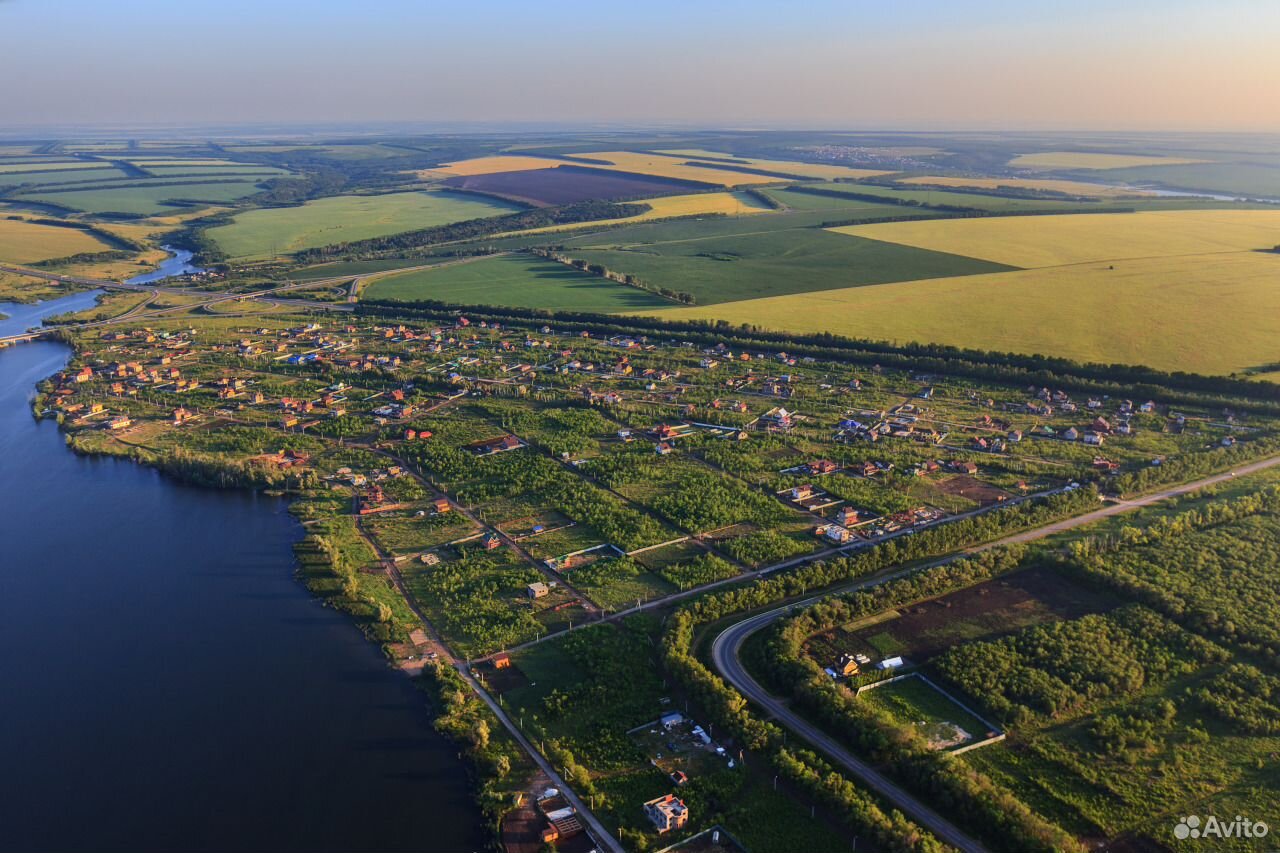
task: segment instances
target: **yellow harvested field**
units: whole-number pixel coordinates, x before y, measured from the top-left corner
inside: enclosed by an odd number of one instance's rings
[[[1082,169],[1099,170],[1162,165],[1180,165],[1207,162],[1203,160],[1160,156],[1075,152],[1045,152],[1041,153],[1020,155],[1009,161],[1008,165],[1016,168],[1037,169]]]
[[[1152,195],[1148,191],[1076,181],[1044,179],[1004,178],[968,178],[944,176],[922,176],[903,179],[897,182],[902,184],[935,186],[957,188],[997,189],[1001,187],[1066,193],[1079,196],[1099,197],[1134,196]]]
[[[785,160],[750,158],[740,158],[730,154],[699,149],[678,149],[659,152],[685,160],[708,157],[721,159],[730,158],[740,161],[737,165],[765,170],[821,179],[847,178],[852,179],[892,174],[892,172],[881,170],[857,168],[834,164],[816,164]]]
[[[623,171],[734,187],[738,186],[779,182],[784,179],[761,175],[755,175],[727,170],[683,165],[690,158],[622,151],[604,151],[579,154],[583,158],[606,161],[610,164],[596,163],[585,163],[579,164],[602,168],[613,168]]]
[[[231,210],[225,207],[212,206],[204,208],[196,209],[165,215],[148,217],[145,221],[159,225],[170,226],[180,225],[192,220],[216,215]]]
[[[1080,214],[915,221],[839,227],[830,230],[839,233],[961,255],[1024,268],[1048,267],[1123,259],[1164,258],[1269,249],[1280,244],[1280,210],[1189,210],[1104,214]]]
[[[499,155],[449,163],[434,169],[415,171],[416,176],[425,180],[572,165],[622,171],[732,187],[780,182],[786,179],[762,175],[755,175],[732,170],[685,165],[687,161],[703,156],[726,158],[726,153],[691,151],[687,154],[680,153],[674,156],[623,151],[590,152],[577,155],[587,161],[608,161],[604,162],[585,162],[519,155]],[[789,161],[753,159],[741,166],[822,179],[871,177],[891,173],[877,170],[857,169],[843,166],[807,164]]]
[[[0,260],[22,264],[86,253],[106,251],[112,247],[85,232],[75,229],[40,224],[20,219],[0,219]]]
[[[510,155],[499,155],[447,163],[437,168],[417,171],[413,174],[424,179],[477,175],[526,170],[550,168],[565,165],[570,161],[532,156]]]
[[[763,213],[772,210],[748,194],[728,192],[710,192],[704,193],[636,200],[631,203],[644,203],[650,205],[651,210],[635,216],[560,225],[494,235],[499,237],[517,234],[523,235],[585,229],[620,224],[627,224],[676,217],[720,214],[731,215]]]
[[[790,332],[828,331],[853,337],[901,342],[926,341],[981,349],[1057,355],[1079,360],[1144,364],[1162,369],[1221,374],[1280,360],[1280,253],[1244,252],[1197,257],[1149,258],[1106,264],[1099,263],[839,289],[664,311],[659,314],[668,319],[719,319]]]

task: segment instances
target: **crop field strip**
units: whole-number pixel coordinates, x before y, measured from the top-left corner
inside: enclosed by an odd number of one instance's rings
[[[917,176],[898,180],[901,185],[924,185],[957,188],[997,189],[1004,187],[1017,189],[1040,190],[1089,197],[1139,196],[1150,195],[1149,191],[1121,186],[1113,186],[1080,181],[1002,177],[994,178],[939,176]]]
[[[635,199],[666,194],[677,195],[700,189],[712,189],[715,185],[710,183],[629,172],[562,164],[551,168],[482,174],[449,178],[443,184],[448,187],[501,197],[536,206],[556,206],[594,199],[611,200]]]
[[[434,300],[466,304],[485,303],[518,307],[594,311],[609,313],[647,310],[672,305],[670,301],[644,291],[572,269],[562,264],[525,255],[514,255],[448,264],[438,268],[383,278],[369,285],[363,294],[368,298],[403,300]]]
[[[670,196],[633,200],[649,205],[651,209],[645,213],[618,219],[598,220],[537,228],[495,235],[499,238],[521,235],[527,236],[540,234],[578,231],[596,228],[641,223],[653,220],[681,217],[712,215],[737,216],[772,212],[772,208],[764,206],[759,200],[745,193],[737,192],[718,192]]]
[[[206,234],[231,258],[251,259],[348,241],[382,236],[470,219],[501,215],[521,209],[519,205],[478,195],[444,191],[407,192],[362,196],[339,196],[311,201],[299,206],[253,210],[238,214],[232,223],[211,228]]]
[[[836,164],[817,164],[798,161],[754,158],[738,158],[722,152],[705,152],[698,150],[685,151],[681,150],[659,150],[658,153],[686,160],[701,161],[704,156],[709,158],[709,164],[714,165],[719,161],[724,161],[731,165],[805,177],[828,180],[835,179],[856,179],[889,175],[891,171],[850,167]]]
[[[1008,162],[1009,167],[1036,170],[1104,170],[1145,166],[1163,166],[1182,165],[1207,162],[1202,160],[1177,157],[1088,152],[1067,152],[1063,151],[1019,155]]]
[[[112,186],[92,188],[46,188],[23,194],[13,200],[43,202],[89,213],[126,213],[146,216],[179,210],[181,206],[166,204],[166,200],[179,199],[212,204],[232,202],[260,191],[260,181],[246,181],[209,179],[195,182],[177,181],[163,181],[158,186],[154,179],[137,179],[118,183],[137,183],[133,186]]]
[[[1266,250],[1280,243],[1280,210],[1206,210],[1198,211],[1140,212],[1129,214],[1082,214],[1063,216],[981,218],[874,224],[834,228],[835,232],[938,251],[951,252],[1025,268],[1039,268],[1086,263]]]
[[[1086,361],[1143,363],[1160,368],[1226,373],[1276,361],[1280,326],[1280,255],[1257,250],[1280,241],[1280,211],[1204,211],[906,222],[839,229],[858,236],[889,235],[918,246],[949,247],[1030,267],[1047,263],[1051,266],[960,278],[932,279],[797,294],[709,307],[669,309],[663,315],[722,319],[789,331],[824,331],[875,339],[935,341],[960,346],[1060,355]],[[1112,252],[1136,257],[1108,258]]]
[[[18,219],[0,218],[0,260],[20,264],[30,263],[84,253],[107,251],[113,248],[84,230],[42,224]]]
[[[766,215],[742,220],[740,233],[700,236],[697,229],[681,228],[677,222],[659,232],[660,225],[636,227],[568,240],[566,254],[677,291],[691,293],[700,306],[789,293],[867,285],[926,277],[979,274],[1007,270],[1013,267],[958,255],[887,244],[873,239],[855,244],[842,243],[843,236],[814,228],[786,227],[794,221],[783,215]],[[903,215],[901,208],[885,206],[884,215]],[[861,213],[872,219],[877,211],[865,207]]]

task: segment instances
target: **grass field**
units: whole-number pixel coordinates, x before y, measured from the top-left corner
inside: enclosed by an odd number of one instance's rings
[[[78,170],[98,168],[107,165],[100,162],[76,160],[74,161],[50,161],[13,163],[0,161],[0,173],[17,172],[36,172]]]
[[[28,184],[42,186],[50,186],[78,182],[87,182],[126,178],[125,172],[102,163],[100,168],[46,171],[18,171],[0,172],[0,187]]]
[[[38,224],[22,220],[0,218],[0,260],[22,264],[84,253],[110,250],[110,246],[81,230]]]
[[[165,204],[168,200],[179,199],[211,203],[224,203],[248,196],[260,191],[257,181],[246,180],[209,183],[191,183],[156,185],[145,185],[79,189],[59,191],[42,190],[22,195],[14,200],[43,202],[90,213],[120,213],[146,216],[177,211],[181,206]]]
[[[679,158],[696,160],[705,157],[711,158],[712,162],[718,159],[732,159],[739,166],[827,180],[839,178],[853,179],[891,174],[885,170],[865,169],[833,164],[822,164],[806,163],[797,161],[739,157],[721,152],[706,151],[699,149],[687,149],[683,150],[666,150],[658,152]]]
[[[808,332],[821,331],[876,340],[925,341],[984,349],[1065,356],[1079,360],[1144,364],[1163,369],[1223,374],[1280,359],[1280,254],[1238,252],[1194,257],[1153,258],[1060,267],[822,291],[661,312],[673,318],[721,319],[785,331]]]
[[[1243,197],[1280,199],[1280,167],[1258,163],[1201,163],[1189,165],[1142,167],[1118,170],[1108,173],[1107,178],[1134,183],[1150,183],[1183,190],[1219,193]]]
[[[450,187],[507,199],[538,207],[557,206],[588,200],[622,200],[645,199],[666,194],[684,194],[696,190],[709,190],[715,188],[713,184],[682,181],[652,175],[572,165],[562,165],[550,168],[453,177],[446,179],[445,184]]]
[[[1008,165],[1015,168],[1055,170],[1053,169],[1077,169],[1102,170],[1143,166],[1188,164],[1205,162],[1201,160],[1175,157],[1083,152],[1043,152],[1039,153],[1019,155],[1011,160]]]
[[[1065,199],[1037,199],[1005,197],[936,189],[886,187],[867,184],[854,185],[842,184],[807,184],[799,186],[820,189],[828,193],[845,193],[851,196],[874,196],[902,202],[913,202],[926,205],[941,205],[999,212],[1066,210],[1080,209],[1084,203]],[[781,191],[787,193],[786,202],[802,209],[819,209],[841,202],[833,195],[817,195],[796,191],[792,188],[781,189],[767,188],[762,191],[774,196]],[[807,197],[808,201],[801,200],[801,196]]]
[[[650,206],[650,211],[630,217],[577,223],[533,229],[496,236],[501,237],[516,233],[527,235],[578,230],[617,225],[638,223],[667,218],[718,214],[729,215],[744,215],[770,212],[771,208],[766,207],[757,199],[745,193],[729,192],[717,192],[664,197],[638,200]]]
[[[237,215],[232,223],[210,229],[207,233],[229,257],[240,259],[262,258],[330,244],[382,236],[476,218],[499,215],[521,209],[516,205],[480,196],[448,192],[407,192],[372,196],[340,196],[317,200],[295,207],[252,210]]]
[[[881,686],[862,694],[860,700],[883,709],[905,724],[920,726],[922,735],[931,740],[944,741],[958,734],[947,727],[947,723],[958,727],[968,736],[962,743],[984,739],[990,729],[983,721],[963,708],[947,695],[919,678],[908,677],[902,680]]]
[[[1270,249],[1280,243],[1280,210],[1198,210],[1183,211],[937,220],[838,227],[835,232],[944,252],[949,252],[1025,268],[1034,268],[1128,259],[1163,258]]]
[[[254,164],[249,164],[218,158],[182,158],[178,157],[164,158],[151,156],[142,158],[128,157],[121,159],[135,166],[146,169],[157,167],[254,167]],[[272,167],[261,167],[268,169]]]
[[[813,228],[786,228],[787,215],[760,216],[761,226],[752,230],[753,218],[741,221],[741,233],[700,236],[697,229],[672,227],[665,230],[670,236],[663,239],[659,230],[645,234],[641,227],[606,233],[571,242],[568,253],[616,271],[633,274],[646,282],[693,294],[699,306],[790,293],[843,288],[903,280],[994,272],[1008,267],[958,255],[915,249],[869,239],[856,244],[842,243],[848,237]],[[630,242],[635,237],[646,237],[643,241]]]
[[[920,184],[924,185],[961,188],[996,189],[1003,187],[1032,190],[1041,190],[1090,197],[1106,197],[1144,195],[1143,191],[1121,187],[1078,181],[1043,179],[957,177],[939,176],[919,176],[900,180],[899,183],[906,185]]]
[[[564,265],[524,255],[510,255],[454,264],[381,279],[370,285],[363,294],[368,298],[411,301],[427,299],[464,304],[491,304],[508,306],[605,312],[638,311],[672,305],[669,301],[637,289],[574,270]]]
[[[252,176],[258,178],[278,177],[290,174],[287,170],[272,167],[249,164],[230,164],[226,165],[214,165],[207,167],[200,165],[175,166],[171,165],[146,167],[147,171],[157,177],[169,179],[193,175],[220,177],[229,177]]]

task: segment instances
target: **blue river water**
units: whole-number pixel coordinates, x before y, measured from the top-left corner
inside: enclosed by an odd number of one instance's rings
[[[126,284],[147,284],[157,282],[166,278],[192,273],[199,273],[205,270],[191,263],[193,252],[168,246],[161,247],[170,253],[170,257],[162,261],[155,270],[126,280]]]
[[[343,615],[320,606],[294,577],[291,546],[302,534],[283,500],[241,491],[217,491],[184,486],[132,462],[81,457],[68,450],[54,422],[34,420],[29,407],[37,383],[66,364],[69,348],[44,340],[0,349],[0,782],[0,851],[471,851],[483,846],[480,819],[455,750],[433,730],[423,696],[406,678],[386,667],[379,653]],[[40,305],[0,305],[0,336],[38,324],[42,316],[87,307],[94,296],[80,294]]]

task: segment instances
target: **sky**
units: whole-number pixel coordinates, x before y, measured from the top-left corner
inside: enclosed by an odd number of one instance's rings
[[[600,0],[362,0],[0,0],[0,132],[21,127],[201,123],[438,122],[916,129],[1280,131],[1280,3],[1275,0],[878,0],[808,1]]]

